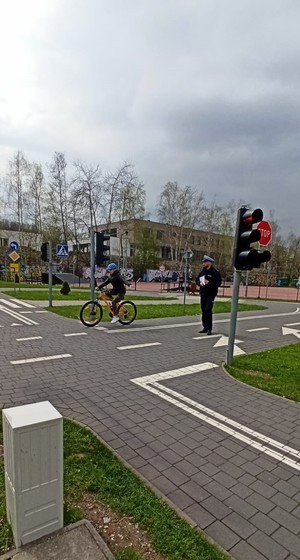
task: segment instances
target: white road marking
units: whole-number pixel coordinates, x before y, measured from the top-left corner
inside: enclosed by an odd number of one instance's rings
[[[19,312],[23,315],[24,314],[31,314],[34,312],[32,311],[21,311]]]
[[[296,326],[300,325],[300,322],[296,322],[298,323],[292,323],[284,325],[288,327],[292,326]]]
[[[300,330],[298,329],[293,329],[286,327],[282,327],[282,333],[284,336],[287,335],[293,335],[300,339]]]
[[[85,332],[80,332],[78,333],[72,333],[64,334],[65,337],[79,336],[86,335],[88,334]]]
[[[17,338],[16,341],[23,341],[34,340],[41,339],[44,337],[40,336],[33,336],[33,337]]]
[[[181,371],[181,375],[185,375],[189,373],[197,373],[202,365],[201,371],[215,367],[219,367],[214,364],[197,364],[197,365],[186,368],[131,379],[131,381],[152,393],[173,404],[177,407],[183,410],[205,422],[225,432],[229,435],[268,455],[273,457],[299,471],[300,471],[300,463],[282,454],[285,453],[300,460],[300,452],[297,450],[266,436],[204,406],[190,399],[179,393],[159,384],[157,380],[168,379],[179,376]],[[279,450],[279,451],[265,447],[267,445]],[[251,438],[259,439],[262,443],[258,442]],[[188,372],[189,369],[193,371]]]
[[[38,325],[38,323],[29,318],[23,316],[19,313],[10,309],[8,309],[2,305],[0,305],[0,310],[9,315],[15,319],[19,320],[24,323],[28,325]]]
[[[18,303],[22,306],[29,308],[34,308],[35,306],[26,302],[22,300],[18,300]]]
[[[191,337],[194,339],[192,340],[207,340],[218,337],[222,336],[219,334],[214,334],[209,336],[208,338],[204,332],[202,336]]]
[[[247,332],[256,332],[258,331],[271,330],[267,327],[260,327],[262,328],[247,329]]]
[[[211,362],[206,362],[204,363],[196,364],[191,366],[180,368],[175,370],[171,370],[163,372],[157,374],[153,374],[132,379],[131,381],[142,386],[146,385],[151,382],[152,383],[157,381],[161,381],[174,378],[197,373],[211,369],[220,367],[218,365]]]
[[[11,325],[12,327],[19,326],[24,326],[22,324],[16,323],[12,323]]]
[[[47,311],[45,310],[39,310],[35,311],[35,313],[47,313]]]
[[[20,306],[9,300],[1,299],[0,298],[0,302],[5,304],[13,308],[17,308],[16,309],[20,307]]]
[[[222,335],[218,341],[214,344],[214,347],[219,347],[228,346],[229,338],[230,337],[224,336]],[[233,354],[236,355],[246,354],[245,353],[245,351],[238,347],[236,344],[244,342],[235,338],[234,345]]]
[[[13,365],[29,363],[45,361],[53,360],[58,359],[66,358],[68,357],[72,357],[72,355],[70,354],[59,354],[61,355],[56,355],[48,356],[33,358],[26,359],[16,360],[9,362]]]
[[[143,327],[135,327],[127,328],[123,330],[119,329],[105,329],[108,334],[120,333],[137,332],[141,331],[154,330],[168,329],[172,328],[189,327],[200,326],[199,320],[198,322],[180,323],[176,324],[162,325]],[[270,314],[250,316],[238,317],[236,321],[242,321],[264,319],[268,318],[283,317],[293,315],[300,313],[300,308],[297,308],[296,311],[285,313]],[[225,323],[230,323],[230,318],[225,319],[214,319],[214,324]]]
[[[148,343],[140,344],[125,346],[117,347],[118,350],[124,350],[138,348],[142,348],[152,346],[160,345],[162,344],[158,342],[154,342],[152,343]]]

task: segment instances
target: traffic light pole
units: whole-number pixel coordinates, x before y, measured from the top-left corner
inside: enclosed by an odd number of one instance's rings
[[[90,272],[91,290],[91,299],[93,302],[95,295],[95,244],[95,236],[94,229],[92,226],[90,229],[91,238],[90,236],[90,266],[91,274]]]
[[[237,314],[239,294],[239,289],[241,278],[241,272],[235,269],[234,270],[233,290],[231,306],[230,325],[228,344],[226,356],[226,365],[230,365],[232,362],[234,350],[235,335],[236,329]]]
[[[49,252],[48,271],[48,291],[49,303],[49,307],[52,307],[52,243],[50,240],[49,242],[48,248]]]

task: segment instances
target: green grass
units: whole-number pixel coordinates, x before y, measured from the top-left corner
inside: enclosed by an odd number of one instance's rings
[[[185,314],[183,304],[165,304],[163,305],[143,305],[137,306],[137,319],[147,319],[184,316],[199,316],[200,312],[200,308],[199,304],[187,304],[185,308]],[[76,305],[72,306],[59,306],[46,309],[62,316],[74,319],[79,319],[79,314],[81,306]],[[226,313],[230,312],[231,305],[230,302],[216,302],[214,306],[214,313]],[[266,309],[266,307],[258,305],[239,304],[238,311],[250,311]],[[110,321],[106,308],[104,308],[103,322]],[[127,299],[134,299],[130,297]]]
[[[12,288],[17,287],[15,288],[19,289],[19,287],[24,288],[28,288],[37,289],[37,287],[40,287],[45,289],[45,285],[43,285],[39,283],[24,283],[26,282],[17,283],[9,281],[4,281],[0,280],[0,291],[2,287],[3,288]]]
[[[163,501],[154,494],[132,471],[127,468],[89,431],[70,421],[64,420],[64,487],[65,509],[65,523],[77,521],[84,516],[78,506],[86,494],[93,494],[94,498],[110,506],[113,511],[122,516],[130,516],[134,522],[147,532],[149,540],[156,551],[170,560],[224,560],[228,558],[219,549],[208,542],[197,530],[192,528],[183,520]],[[3,469],[3,464],[0,473],[0,552],[4,552],[13,547],[12,535],[5,516],[4,482]],[[141,560],[142,556],[134,549],[118,551],[117,560]],[[2,433],[0,421],[0,435]]]
[[[160,499],[128,469],[104,446],[97,439],[93,434],[69,421],[65,421],[64,425],[65,445],[64,449],[65,461],[65,496],[67,504],[73,507],[81,500],[86,493],[91,493],[109,506],[118,514],[132,517],[135,523],[139,523],[140,527],[146,530],[153,547],[158,553],[163,554],[170,560],[223,560],[227,557],[205,540],[203,536],[189,526],[164,502]],[[135,556],[127,557],[133,560]]]
[[[278,395],[283,396],[296,402],[300,402],[300,344],[298,343],[276,349],[233,358],[231,366],[226,366],[227,371],[235,378],[250,385]]]
[[[18,299],[34,301],[48,301],[48,290],[36,290],[26,291],[17,289],[16,291],[6,291],[5,294],[10,297],[14,297]],[[73,301],[78,301],[82,300],[83,302],[89,300],[90,294],[87,290],[83,291],[76,289],[71,289],[71,292],[67,295],[62,295],[60,292],[60,287],[55,287],[52,291],[53,301],[64,301],[68,300]],[[175,297],[150,296],[145,296],[128,293],[126,298],[133,300],[174,300],[177,298]]]

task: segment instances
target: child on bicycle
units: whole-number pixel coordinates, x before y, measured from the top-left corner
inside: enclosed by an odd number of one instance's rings
[[[129,287],[130,283],[123,279],[120,272],[117,267],[116,263],[109,263],[106,269],[110,276],[103,282],[99,285],[97,289],[101,289],[109,284],[112,284],[112,289],[108,290],[107,293],[110,297],[115,296],[117,297],[112,298],[112,305],[113,317],[111,323],[116,323],[119,319],[117,310],[119,302],[123,300],[126,293],[126,285]]]

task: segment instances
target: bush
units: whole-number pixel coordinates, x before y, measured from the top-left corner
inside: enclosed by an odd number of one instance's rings
[[[71,290],[68,282],[66,281],[64,281],[61,288],[60,293],[64,295],[68,295]]]

